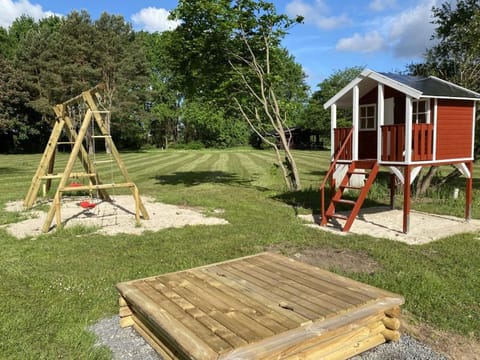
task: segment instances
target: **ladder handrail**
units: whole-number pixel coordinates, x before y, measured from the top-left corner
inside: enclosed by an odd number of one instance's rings
[[[341,155],[345,149],[353,133],[353,127],[352,127],[344,140],[342,145],[336,153],[332,162],[331,163],[329,168],[320,186],[321,200],[321,210],[322,222],[325,217],[325,187],[327,182],[333,174],[337,163]]]

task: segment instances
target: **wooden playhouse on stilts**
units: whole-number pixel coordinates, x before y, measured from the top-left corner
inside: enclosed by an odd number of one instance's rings
[[[480,94],[432,76],[426,78],[403,75],[379,73],[366,69],[355,79],[328,101],[323,107],[331,109],[331,165],[320,187],[322,216],[321,225],[325,226],[329,221],[338,220],[343,221],[342,231],[348,232],[360,209],[379,170],[379,166],[388,167],[391,173],[391,203],[393,207],[395,183],[398,179],[403,186],[403,232],[408,234],[410,225],[411,184],[424,166],[454,165],[466,179],[465,219],[470,221],[472,202],[472,176],[474,156],[474,143],[476,102],[480,100]],[[351,109],[352,117],[352,128],[337,128],[337,109]],[[327,208],[325,202],[325,187],[330,181],[336,189]],[[353,207],[348,215],[335,211],[338,204],[342,204]],[[345,199],[342,194],[352,189],[357,191],[357,200]]]
[[[58,180],[54,196],[45,222],[42,228],[43,233],[50,231],[52,220],[56,218],[56,228],[62,227],[61,209],[62,197],[65,193],[72,193],[85,192],[93,194],[102,200],[111,201],[108,191],[118,188],[128,188],[131,192],[135,202],[135,214],[137,225],[142,215],[143,219],[150,218],[143,204],[137,187],[130,177],[110,134],[110,112],[102,106],[102,85],[98,85],[67,101],[53,107],[56,117],[51,134],[27,194],[24,200],[25,209],[31,209],[37,200],[38,193],[42,186],[44,195],[51,189],[54,180]],[[107,162],[115,164],[125,181],[116,184],[113,179],[108,183],[101,181],[98,169],[99,164]],[[58,173],[54,171],[57,148],[60,144],[70,146],[70,153],[63,172]],[[94,143],[98,140],[104,141],[108,159],[97,160]],[[86,200],[79,203],[85,209],[93,208],[96,204]],[[80,161],[82,171],[73,171],[76,160]],[[88,183],[82,183],[71,180],[87,179]]]

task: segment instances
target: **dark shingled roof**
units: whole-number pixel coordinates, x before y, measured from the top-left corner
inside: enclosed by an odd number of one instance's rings
[[[433,76],[427,77],[422,77],[389,73],[379,73],[389,78],[419,91],[425,96],[455,98],[463,98],[480,99],[480,94],[469,90],[454,84],[437,78]]]

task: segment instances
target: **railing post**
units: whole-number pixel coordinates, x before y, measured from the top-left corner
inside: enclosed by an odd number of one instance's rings
[[[382,156],[382,143],[383,139],[382,134],[382,127],[384,124],[384,106],[384,85],[379,83],[378,86],[378,98],[377,103],[378,101],[377,120],[378,118],[377,127],[377,160],[381,162]]]
[[[405,133],[405,162],[409,164],[411,163],[412,159],[412,103],[412,99],[411,97],[407,95],[406,98],[406,104],[405,110],[406,110]]]
[[[335,153],[335,129],[337,126],[337,108],[336,104],[332,104],[331,107],[331,155],[331,160],[333,160]]]
[[[352,160],[358,160],[358,144],[359,136],[358,132],[359,128],[359,88],[356,84],[353,88],[353,93],[352,116],[353,130],[352,153]]]

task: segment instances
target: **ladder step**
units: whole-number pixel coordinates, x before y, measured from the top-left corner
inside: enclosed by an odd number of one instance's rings
[[[348,220],[348,216],[342,215],[343,214],[333,213],[335,214],[327,215],[325,216],[328,218],[335,218],[343,220]]]
[[[112,161],[114,160],[103,160],[101,161],[95,161],[94,164],[110,163],[114,162]]]
[[[72,145],[70,144],[75,144],[75,142],[70,142],[64,141],[66,142],[57,142],[57,145],[62,145],[69,144]]]
[[[96,136],[92,136],[90,137],[94,139],[99,138],[111,138],[111,135],[94,135]]]
[[[336,200],[331,200],[336,203],[346,204],[354,206],[356,203],[356,201],[345,199],[340,199]]]
[[[357,190],[361,190],[364,188],[362,187],[352,186],[346,185],[345,186],[341,186],[342,188],[347,189]]]

